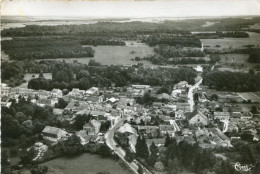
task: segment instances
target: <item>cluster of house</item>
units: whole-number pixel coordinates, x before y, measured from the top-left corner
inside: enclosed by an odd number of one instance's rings
[[[30,98],[31,100],[31,102],[35,103],[40,106],[46,106],[44,105],[52,106],[52,107],[57,103],[59,98],[62,98],[63,94],[61,90],[59,89],[54,89],[50,91],[40,90],[36,90],[25,88],[12,88],[5,86],[7,85],[2,84],[3,87],[1,88],[2,92],[1,96],[2,98],[1,104],[6,106],[9,107],[11,103],[10,104],[9,99],[14,99],[17,101],[19,100],[19,96],[21,96],[25,98],[26,99]]]
[[[210,93],[199,88],[196,92],[201,92],[199,96],[198,104],[194,111],[190,113],[190,106],[188,103],[188,90],[190,86],[187,82],[181,82],[174,86],[171,96],[166,96],[169,94],[159,94],[159,96],[164,96],[169,102],[166,104],[162,102],[154,102],[150,108],[137,108],[137,115],[133,113],[128,115],[127,119],[128,123],[125,123],[117,132],[124,133],[128,136],[130,146],[134,152],[137,136],[140,134],[144,135],[147,141],[148,146],[153,142],[159,146],[163,145],[167,134],[170,136],[175,137],[178,141],[185,140],[193,144],[197,141],[202,148],[214,148],[215,146],[230,147],[232,146],[231,141],[233,139],[237,139],[236,135],[245,133],[250,134],[254,137],[252,141],[259,141],[260,133],[260,128],[258,121],[250,111],[241,109],[241,107],[232,101],[242,102],[241,98],[235,93],[220,92],[219,99],[218,101],[213,101],[207,97],[215,93],[215,91],[210,91]],[[226,131],[230,136],[226,136]],[[171,113],[175,113],[173,117]]]
[[[134,85],[124,88],[101,89],[94,87],[87,90],[72,89],[67,95],[63,95],[61,90],[55,88],[51,91],[33,90],[20,88],[14,89],[6,87],[2,89],[4,96],[8,95],[18,100],[18,96],[22,94],[25,98],[32,97],[31,101],[41,105],[48,105],[53,107],[60,97],[69,103],[64,109],[59,109],[58,115],[70,115],[69,120],[73,124],[77,115],[91,115],[91,120],[83,126],[81,130],[75,133],[80,137],[82,143],[85,144],[92,141],[102,143],[104,142],[104,132],[100,132],[100,128],[103,123],[109,120],[112,126],[119,120],[124,117],[127,122],[116,131],[128,135],[130,145],[135,152],[135,146],[138,135],[141,134],[146,138],[148,146],[153,142],[159,146],[164,144],[166,135],[176,138],[178,141],[185,140],[191,143],[199,142],[200,146],[204,148],[212,148],[216,146],[220,146],[227,147],[231,146],[231,139],[237,137],[228,137],[223,133],[230,132],[248,133],[253,136],[255,141],[259,141],[259,137],[260,127],[250,111],[244,111],[232,101],[240,101],[239,96],[235,93],[218,92],[218,101],[211,101],[208,97],[217,92],[204,86],[199,87],[195,92],[199,93],[198,98],[198,103],[193,112],[190,112],[190,106],[188,103],[188,91],[191,86],[186,81],[182,81],[174,86],[171,95],[165,93],[157,94],[156,87],[152,87],[148,85]],[[65,137],[71,135],[62,129],[47,126],[43,131],[44,138],[49,141],[56,142]],[[136,103],[135,97],[142,97],[146,92],[150,92],[160,102],[155,102],[148,108]]]

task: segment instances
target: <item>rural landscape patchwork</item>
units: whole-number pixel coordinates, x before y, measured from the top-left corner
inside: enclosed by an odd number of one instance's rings
[[[165,174],[260,174],[260,16],[254,16],[165,19],[136,20],[132,19],[64,19],[28,17],[3,16],[1,20],[1,164],[2,174]]]

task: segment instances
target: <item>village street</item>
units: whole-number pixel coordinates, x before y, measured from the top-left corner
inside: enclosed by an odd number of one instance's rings
[[[125,158],[125,151],[120,147],[115,144],[117,144],[114,139],[114,134],[117,129],[123,125],[125,119],[123,118],[122,118],[110,129],[108,131],[105,136],[106,142],[106,143],[110,149],[114,151],[128,166],[136,173],[139,173],[137,172],[138,168],[137,163],[140,164],[143,168],[143,170],[144,174],[150,174],[150,173],[143,165],[136,161],[136,163],[135,162],[128,163],[130,162],[125,161],[124,156]]]

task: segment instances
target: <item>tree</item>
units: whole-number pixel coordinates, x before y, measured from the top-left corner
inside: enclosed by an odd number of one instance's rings
[[[199,101],[199,97],[198,93],[195,93],[193,97],[195,102],[198,102]]]
[[[256,106],[252,106],[251,108],[251,112],[254,114],[257,113],[257,109]]]
[[[137,169],[138,174],[143,174],[143,168],[139,163],[138,166],[138,171]]]
[[[171,90],[169,86],[165,86],[161,87],[159,90],[158,88],[157,94],[165,93],[170,94],[171,92]]]
[[[135,148],[136,146],[136,155],[139,157],[146,159],[149,155],[149,151],[144,137],[142,137],[139,135],[137,139],[137,142]]]
[[[82,143],[81,145],[81,141],[79,137],[74,134],[73,135],[66,139],[67,140],[61,141],[58,143],[58,147],[59,145],[62,151],[62,155],[63,154],[67,156],[74,156],[79,154],[83,152],[84,149]]]
[[[55,104],[55,107],[58,108],[64,109],[68,104],[69,103],[62,98],[59,98],[58,101],[59,102]]]
[[[91,85],[88,78],[84,77],[80,79],[79,82],[79,88],[82,90],[86,90],[90,88],[91,86]]]
[[[140,61],[141,59],[141,58],[137,56],[136,58],[135,56],[135,61]]]
[[[213,100],[217,101],[218,99],[218,95],[216,94],[212,94],[210,98],[212,100]]]
[[[154,166],[154,167],[157,171],[162,172],[164,171],[164,167],[163,163],[159,161],[160,162],[156,162]]]
[[[173,160],[169,160],[168,163],[168,165],[167,170],[169,174],[180,174],[182,169],[180,164],[178,160],[175,158]]]
[[[79,74],[76,76],[77,80],[80,80],[82,78],[90,78],[90,73],[86,70],[80,70]]]
[[[27,116],[21,112],[17,112],[15,115],[15,118],[21,123],[26,120],[27,120]]]
[[[62,91],[63,95],[67,95],[69,92],[69,90],[67,89],[63,89]]]
[[[44,77],[42,72],[39,73],[39,78],[44,78]]]
[[[250,55],[249,56],[248,61],[251,63],[260,63],[260,49],[255,50],[251,51]]]
[[[12,170],[10,166],[10,163],[8,157],[8,152],[5,150],[1,149],[1,166],[2,164],[1,168],[1,172],[4,174],[13,174]]]
[[[141,156],[142,152],[141,153],[142,149],[142,146],[141,137],[140,134],[137,138],[137,141],[135,146],[136,152],[136,154],[139,158]]]
[[[128,149],[126,149],[126,153],[124,159],[128,162],[132,162],[134,160],[135,156],[133,152],[132,152]]]
[[[164,146],[167,147],[169,147],[167,146],[171,143],[171,139],[168,133],[166,135],[165,142]]]
[[[110,149],[106,144],[102,144],[99,148],[98,153],[104,157],[108,157],[111,156],[112,153]]]
[[[156,155],[157,155],[158,151],[158,149],[154,142],[154,140],[150,146],[150,150],[151,154]]]
[[[149,166],[154,166],[154,165],[157,161],[157,157],[158,149],[156,145],[155,145],[153,141],[150,147],[150,151],[151,153],[147,159],[147,162]]]
[[[23,134],[25,130],[24,129],[15,118],[14,118],[10,115],[3,114],[2,117],[2,137],[6,137],[17,138]]]
[[[83,125],[89,122],[90,118],[90,115],[84,114],[82,115],[78,115],[75,117],[74,126],[77,130],[82,130],[83,129]]]
[[[142,139],[142,150],[143,148],[142,152],[142,156],[144,159],[148,158],[149,154],[149,150],[147,146],[146,141],[144,137],[142,137],[141,141]]]
[[[255,75],[255,73],[254,69],[250,69],[249,72],[249,74],[254,75]]]
[[[94,60],[89,60],[88,66],[101,66],[101,63],[97,62]]]
[[[35,157],[37,152],[36,152],[34,148],[30,148],[29,150],[23,150],[23,152],[20,158],[21,158],[21,162],[23,165],[27,165],[32,163],[33,158]]]
[[[217,107],[215,110],[219,112],[223,112],[223,108],[221,107]]]
[[[144,120],[142,118],[140,121],[140,125],[144,126],[145,124]]]
[[[33,174],[46,174],[48,171],[48,167],[46,166],[41,166],[39,167],[38,165],[35,165],[30,169],[30,173]]]
[[[108,120],[104,122],[101,122],[100,131],[101,132],[107,132],[107,131],[109,128],[111,124],[111,122],[112,121]]]
[[[37,134],[42,132],[45,127],[45,125],[37,119],[36,119],[33,124],[33,134]]]
[[[1,154],[2,153],[1,159],[1,163],[3,166],[7,166],[11,163],[9,163],[8,154],[7,150],[2,150]]]

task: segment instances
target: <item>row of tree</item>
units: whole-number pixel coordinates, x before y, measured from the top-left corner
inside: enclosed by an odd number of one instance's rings
[[[88,38],[84,38],[81,42],[82,45],[91,45],[95,46],[102,45],[107,45],[120,46],[124,46],[126,45],[124,41],[117,40],[107,39],[103,37],[90,37]]]

